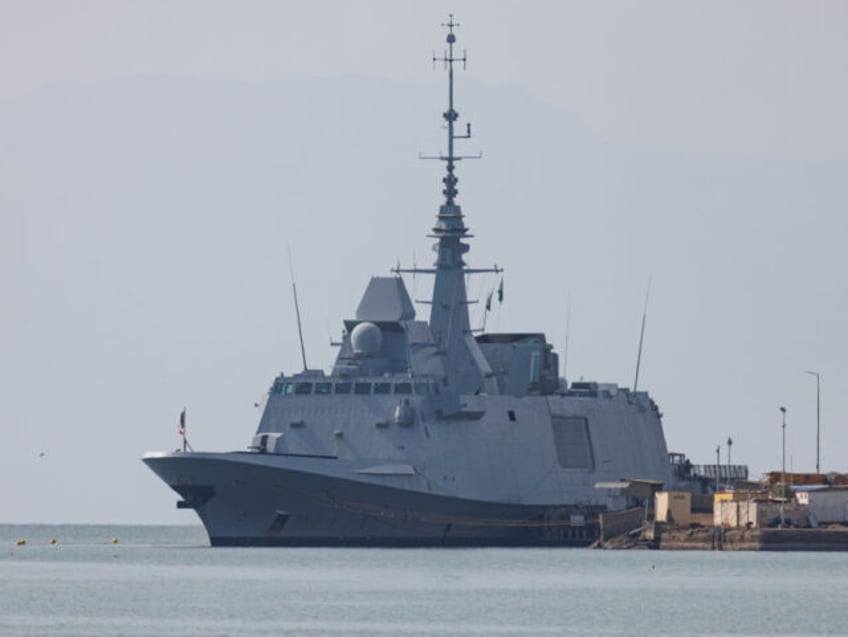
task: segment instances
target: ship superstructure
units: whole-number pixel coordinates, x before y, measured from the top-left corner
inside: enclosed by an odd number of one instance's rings
[[[602,511],[624,507],[627,499],[595,485],[634,478],[669,485],[673,478],[658,408],[645,392],[633,392],[609,383],[581,382],[568,384],[558,374],[558,356],[541,332],[475,334],[470,327],[466,277],[500,269],[474,270],[464,264],[470,235],[457,199],[458,191],[456,140],[470,138],[470,125],[460,134],[455,131],[459,116],[454,107],[454,66],[466,59],[455,54],[457,24],[450,18],[445,55],[437,58],[448,70],[447,152],[435,158],[445,162],[443,197],[432,234],[436,256],[432,269],[394,270],[394,276],[372,278],[353,317],[344,321],[344,334],[332,372],[310,370],[274,379],[256,434],[246,450],[227,453],[183,451],[145,454],[143,461],[183,498],[177,506],[196,510],[214,545],[258,545],[587,544],[597,536],[597,517]],[[428,321],[418,319],[401,274],[411,272],[435,276]]]

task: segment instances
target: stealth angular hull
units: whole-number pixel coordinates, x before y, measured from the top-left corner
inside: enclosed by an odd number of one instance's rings
[[[590,544],[598,535],[600,511],[622,509],[642,502],[614,486],[629,478],[655,485],[668,484],[672,475],[659,410],[646,393],[595,382],[569,383],[559,375],[559,357],[542,332],[488,333],[471,326],[466,280],[473,275],[491,276],[484,312],[489,312],[497,284],[497,301],[503,301],[502,269],[469,268],[464,261],[471,237],[458,202],[455,143],[471,137],[470,124],[455,133],[454,63],[466,59],[454,57],[455,23],[449,20],[444,62],[449,71],[448,104],[444,114],[448,151],[433,158],[445,162],[441,203],[433,230],[435,260],[431,268],[396,269],[392,277],[372,277],[353,317],[346,319],[336,361],[330,373],[310,369],[274,378],[259,425],[247,452],[224,453],[175,452],[146,454],[143,461],[183,498],[178,506],[196,510],[214,545],[480,545]],[[434,276],[429,320],[419,319],[401,275]],[[510,211],[512,221],[520,221],[520,211]]]
[[[183,498],[182,507],[195,509],[207,530],[212,546],[477,546],[586,545],[597,537],[597,507],[568,507],[490,502],[417,492],[399,484],[394,486],[341,477],[330,463],[338,463],[338,459],[263,456],[249,453],[150,453],[142,460]],[[416,475],[396,475],[396,482],[416,482]]]

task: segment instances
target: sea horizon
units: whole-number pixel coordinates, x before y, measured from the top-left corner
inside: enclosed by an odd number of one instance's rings
[[[696,551],[614,551],[549,548],[210,548],[202,525],[0,524],[0,635],[250,635],[587,635],[826,635],[845,634],[841,592],[848,566],[848,554]],[[26,545],[16,545],[17,534],[28,535]]]

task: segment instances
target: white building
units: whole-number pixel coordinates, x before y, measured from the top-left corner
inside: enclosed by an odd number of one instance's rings
[[[833,523],[848,522],[848,487],[830,487],[828,488],[800,491],[796,492],[796,499],[799,504],[808,505],[810,511],[819,523]]]

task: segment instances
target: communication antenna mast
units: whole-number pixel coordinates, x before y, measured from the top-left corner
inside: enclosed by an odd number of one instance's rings
[[[445,205],[454,215],[460,217],[458,223],[454,219],[455,230],[465,234],[466,229],[462,223],[455,201],[458,192],[457,188],[458,178],[454,175],[456,162],[465,159],[478,159],[482,157],[482,152],[475,155],[457,155],[454,151],[454,141],[460,139],[471,139],[471,124],[466,122],[465,134],[454,133],[455,122],[459,118],[459,114],[454,108],[454,63],[462,63],[464,70],[467,62],[467,55],[464,49],[461,58],[454,54],[454,45],[457,39],[453,29],[460,27],[459,23],[453,21],[453,14],[449,14],[449,21],[441,25],[449,29],[446,39],[448,48],[440,58],[434,54],[432,59],[434,67],[437,62],[443,62],[449,78],[448,109],[442,115],[447,124],[448,153],[434,156],[426,156],[419,153],[419,159],[434,159],[446,162],[446,175],[442,180],[444,187],[442,193],[445,197]]]
[[[571,304],[571,294],[570,291],[568,295],[567,308],[566,329],[563,356],[563,368],[562,375],[567,381],[567,370],[569,347],[570,326]]]
[[[649,278],[647,287],[642,319],[638,351],[637,358],[633,392],[635,394],[638,387],[638,383],[642,350],[645,329],[647,309],[650,291],[651,279]]]
[[[301,318],[300,314],[293,267],[291,249],[289,244],[288,247],[288,256],[294,303],[296,313],[299,341],[301,350],[303,366],[303,371],[307,371],[308,368],[306,359],[304,342],[303,338]]]
[[[465,225],[461,207],[457,202],[459,180],[455,172],[460,161],[480,158],[482,154],[466,155],[456,153],[457,142],[471,139],[471,124],[458,125],[459,114],[455,107],[454,83],[456,66],[460,63],[465,66],[467,59],[465,52],[458,53],[456,30],[459,25],[449,13],[449,21],[442,25],[447,29],[445,50],[441,56],[433,54],[433,63],[442,62],[448,74],[448,93],[447,108],[441,115],[447,130],[447,150],[431,156],[419,154],[419,158],[442,161],[445,166],[445,173],[441,179],[443,202],[439,207],[436,222],[429,237],[438,239],[433,248],[437,256],[433,268],[393,269],[397,273],[430,274],[435,275],[430,306],[430,328],[441,351],[450,357],[456,358],[455,364],[461,367],[467,363],[459,361],[469,355],[465,337],[472,332],[469,318],[466,277],[471,274],[501,272],[501,268],[483,269],[467,267],[464,258],[470,247],[465,241],[472,236]],[[445,366],[451,369],[452,362]]]

